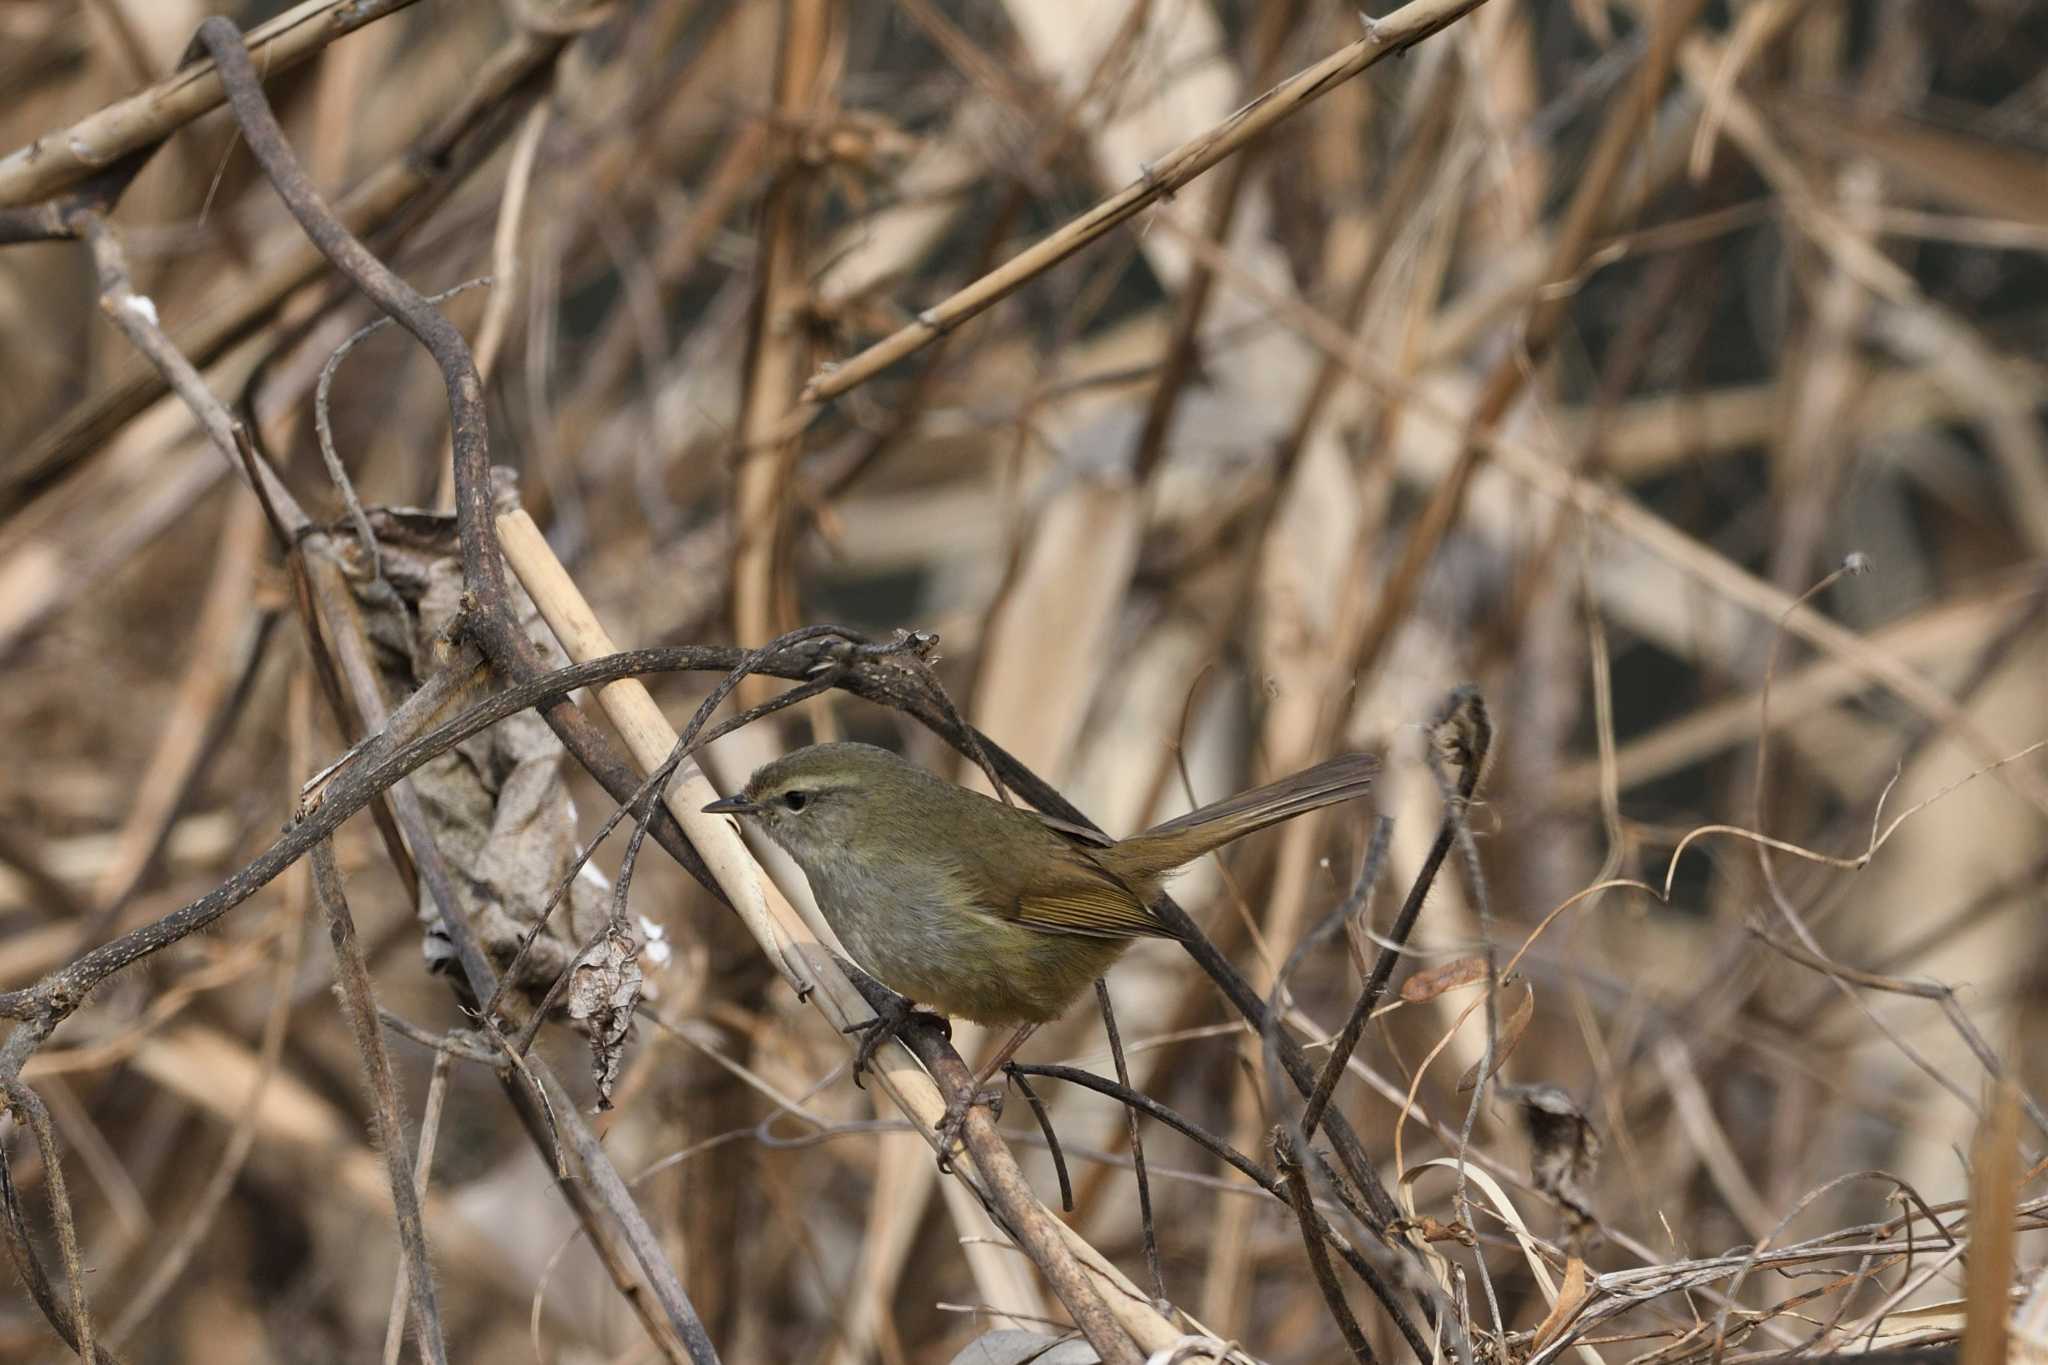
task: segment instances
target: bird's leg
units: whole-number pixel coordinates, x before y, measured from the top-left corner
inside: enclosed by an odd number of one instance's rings
[[[890,1002],[878,1012],[875,1018],[845,1027],[846,1033],[860,1037],[852,1065],[852,1076],[857,1086],[864,1088],[862,1078],[871,1065],[875,1052],[890,1039],[896,1037],[913,1016],[920,1013],[911,1000],[900,995],[892,995]],[[942,1016],[934,1014],[927,1016],[937,1021],[942,1030],[950,1038],[950,1023]]]
[[[991,1059],[975,1074],[965,1096],[952,1098],[937,1126],[940,1169],[942,1173],[950,1171],[950,1158],[953,1147],[960,1139],[969,1110],[978,1104],[988,1106],[996,1117],[1000,1116],[1003,1093],[1000,1088],[983,1088],[996,1073],[1005,1069],[1018,1049],[1040,1026],[1036,1023],[1027,1023],[1018,1028]]]

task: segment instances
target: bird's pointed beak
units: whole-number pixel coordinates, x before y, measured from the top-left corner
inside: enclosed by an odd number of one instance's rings
[[[703,813],[712,814],[743,815],[753,815],[758,813],[758,806],[743,795],[734,795],[719,799],[702,808]]]

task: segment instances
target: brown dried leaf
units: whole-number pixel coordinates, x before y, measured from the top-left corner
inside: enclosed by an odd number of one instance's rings
[[[1564,1279],[1559,1289],[1557,1299],[1543,1322],[1536,1328],[1530,1345],[1532,1354],[1543,1349],[1561,1332],[1588,1295],[1588,1280],[1586,1263],[1582,1257],[1575,1253],[1569,1257]]]
[[[1395,1226],[1396,1231],[1418,1235],[1426,1242],[1454,1241],[1469,1247],[1476,1247],[1477,1239],[1470,1227],[1461,1222],[1443,1223],[1432,1215],[1424,1214],[1412,1219],[1400,1220]]]
[[[1533,986],[1524,979],[1522,998],[1500,1027],[1489,1076],[1495,1074],[1517,1047],[1533,1016]],[[1460,1093],[1468,1092],[1478,1083],[1480,1062],[1476,1062],[1462,1075],[1457,1088]]]
[[[1483,957],[1473,956],[1456,959],[1415,973],[1402,982],[1400,997],[1408,1003],[1425,1003],[1449,991],[1485,979],[1486,965]]]

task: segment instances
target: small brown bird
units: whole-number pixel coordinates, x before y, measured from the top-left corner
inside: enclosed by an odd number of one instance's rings
[[[880,748],[854,742],[804,747],[759,768],[740,793],[704,808],[755,820],[803,869],[822,912],[858,965],[904,997],[982,1024],[1022,1026],[982,1076],[985,1080],[1038,1025],[1058,1017],[1137,937],[1174,935],[1151,908],[1167,875],[1217,847],[1294,816],[1363,794],[1379,767],[1371,755],[1346,755],[1119,840],[955,786]],[[882,1019],[863,1041],[856,1070],[903,1020]]]

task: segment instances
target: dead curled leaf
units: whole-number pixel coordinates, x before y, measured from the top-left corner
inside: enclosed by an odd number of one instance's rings
[[[591,868],[571,878],[580,845],[578,816],[570,790],[562,746],[537,711],[527,711],[506,719],[424,764],[410,779],[437,849],[450,869],[455,905],[495,967],[509,975],[507,986],[534,1002],[546,994],[583,945],[599,933],[608,915],[609,887]],[[372,514],[381,543],[382,579],[355,584],[359,611],[390,695],[410,694],[433,671],[438,648],[463,612],[466,598],[456,529],[452,517],[379,510]],[[448,970],[457,956],[441,925],[441,906],[422,886],[417,907],[424,934],[423,948],[430,970]],[[515,583],[510,586],[515,607],[534,644],[550,661],[566,662],[531,602]],[[537,937],[533,929],[567,880],[569,885]]]
[[[1500,1024],[1489,1075],[1495,1074],[1517,1047],[1533,1016],[1533,985],[1526,980],[1522,980],[1522,997]],[[1467,1093],[1477,1084],[1481,1062],[1474,1062],[1461,1077],[1457,1087],[1459,1093]]]
[[[1518,1102],[1532,1148],[1530,1165],[1532,1182],[1538,1191],[1557,1200],[1565,1212],[1575,1256],[1595,1223],[1587,1192],[1594,1177],[1602,1145],[1600,1136],[1574,1098],[1558,1086],[1547,1085],[1502,1086],[1501,1097]]]
[[[614,921],[600,938],[572,965],[566,997],[566,1010],[571,1019],[587,1025],[591,1039],[593,1077],[599,1093],[599,1108],[611,1108],[610,1097],[621,1071],[625,1040],[645,983],[638,961],[641,949],[640,940],[624,925]]]
[[[1401,1000],[1410,1003],[1425,1003],[1449,991],[1484,979],[1486,974],[1485,959],[1479,955],[1455,959],[1414,973],[1405,980],[1400,989]]]
[[[1431,1215],[1423,1214],[1411,1219],[1398,1220],[1391,1230],[1398,1233],[1412,1233],[1431,1243],[1453,1241],[1469,1247],[1476,1247],[1477,1239],[1471,1228],[1462,1222],[1444,1223]]]
[[[1581,1256],[1573,1253],[1568,1260],[1564,1279],[1559,1288],[1556,1300],[1544,1321],[1536,1328],[1530,1344],[1532,1354],[1543,1349],[1562,1332],[1588,1295],[1588,1280],[1586,1263]]]

